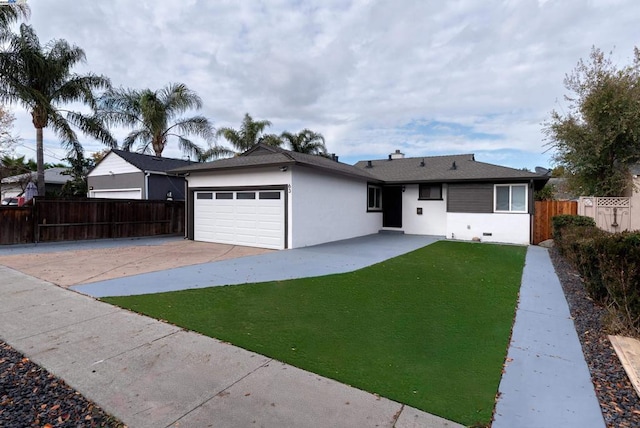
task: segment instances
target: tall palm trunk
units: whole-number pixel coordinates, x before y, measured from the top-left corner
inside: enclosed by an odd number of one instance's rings
[[[36,130],[36,147],[37,175],[37,182],[38,196],[44,197],[45,193],[44,163],[43,146],[43,129],[48,125],[48,116],[45,108],[39,105],[35,107],[31,113],[32,117],[32,122]]]
[[[45,179],[44,175],[43,144],[43,128],[39,127],[41,128],[36,128],[36,138],[37,172],[37,182],[38,196],[45,196]]]

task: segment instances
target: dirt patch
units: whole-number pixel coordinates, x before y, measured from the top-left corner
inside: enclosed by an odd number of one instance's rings
[[[13,268],[27,274],[65,287],[180,267],[266,253],[274,250],[240,246],[199,242],[185,240],[154,245],[134,245],[111,248],[75,250],[45,253],[35,253],[4,256],[0,256],[0,264]]]

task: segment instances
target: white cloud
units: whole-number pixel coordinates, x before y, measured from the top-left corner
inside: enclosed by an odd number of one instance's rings
[[[245,112],[273,122],[272,132],[310,128],[324,134],[331,151],[349,158],[384,156],[398,147],[417,156],[437,151],[467,152],[515,150],[537,156],[545,150],[540,124],[553,108],[563,107],[563,78],[581,58],[587,58],[592,44],[608,51],[615,47],[614,62],[628,64],[637,38],[638,2],[619,0],[614,7],[609,1],[555,0],[426,2],[421,0],[244,1],[128,1],[92,2],[31,0],[32,24],[43,41],[61,37],[85,49],[88,63],[77,70],[108,75],[116,86],[157,89],[171,82],[184,82],[204,99],[204,113],[219,126],[238,126]],[[454,125],[448,134],[406,129],[411,123],[445,123]],[[18,132],[26,139],[35,134],[26,114],[20,116]],[[45,130],[49,150],[57,148],[53,135]],[[166,149],[165,156],[181,156],[176,147]],[[100,149],[98,142],[86,141],[88,150]]]

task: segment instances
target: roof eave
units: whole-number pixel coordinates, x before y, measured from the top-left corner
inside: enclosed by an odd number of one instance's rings
[[[173,169],[167,172],[179,174],[191,173],[210,172],[221,171],[240,170],[256,168],[269,167],[291,165],[295,164],[296,162],[292,161],[286,161],[274,162],[252,165],[241,165],[221,166],[201,168],[195,168],[192,166],[190,167]]]
[[[342,171],[308,163],[301,162],[297,162],[294,164],[301,166],[308,167],[314,169],[325,171],[335,174],[368,181],[369,182],[374,182],[383,183],[384,181],[376,177],[368,175],[362,174],[350,173],[346,171]]]
[[[379,180],[385,183],[392,184],[409,184],[432,183],[444,183],[467,182],[527,182],[531,180],[538,181],[548,181],[549,177],[540,176],[542,177],[493,177],[471,178],[441,178],[435,179],[415,180],[411,179],[403,180]]]

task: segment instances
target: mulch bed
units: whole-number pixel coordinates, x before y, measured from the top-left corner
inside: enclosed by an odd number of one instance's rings
[[[596,304],[588,297],[581,280],[574,268],[560,255],[556,249],[551,249],[550,254],[554,267],[562,285],[581,344],[605,421],[608,427],[640,427],[640,400],[629,380],[612,346],[607,337],[604,321],[607,314],[606,308]]]
[[[57,427],[102,427],[127,428],[121,422],[106,413],[96,405],[71,388],[62,380],[35,364],[4,342],[0,341],[0,427],[44,427],[48,428]]]

